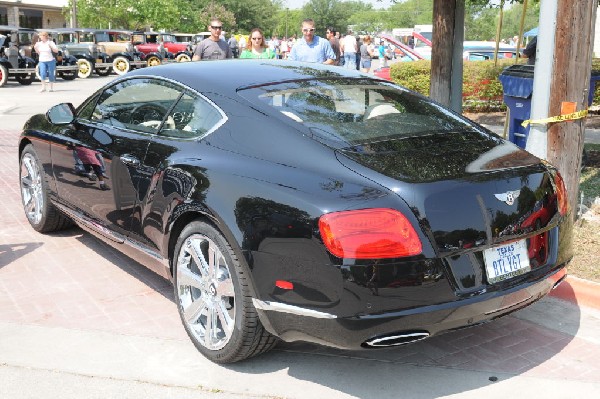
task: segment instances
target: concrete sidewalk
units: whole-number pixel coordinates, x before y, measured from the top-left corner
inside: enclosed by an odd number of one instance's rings
[[[41,99],[34,85],[17,94],[24,97],[20,106],[0,115],[4,131],[0,132],[0,323],[0,398],[189,398],[418,398],[441,398],[445,397],[505,399],[512,396],[539,398],[597,398],[600,394],[600,315],[597,297],[591,296],[591,304],[587,304],[581,295],[580,281],[570,278],[555,291],[559,298],[548,297],[528,308],[490,323],[446,334],[400,348],[368,351],[343,351],[302,343],[282,343],[272,352],[239,364],[224,366],[212,364],[198,353],[187,337],[177,314],[170,283],[77,228],[49,235],[37,234],[27,223],[21,206],[18,182],[17,140],[19,130],[6,127],[52,102],[61,102],[61,92]],[[94,82],[64,82],[62,94],[77,103],[77,98],[84,97],[81,87],[95,91]],[[590,293],[599,294],[598,285],[591,284]]]

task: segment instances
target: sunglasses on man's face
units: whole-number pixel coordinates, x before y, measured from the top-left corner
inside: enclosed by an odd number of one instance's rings
[[[316,29],[314,28],[305,28],[301,30],[304,32],[312,32]]]
[[[218,30],[224,28],[221,26],[211,26],[212,29]]]

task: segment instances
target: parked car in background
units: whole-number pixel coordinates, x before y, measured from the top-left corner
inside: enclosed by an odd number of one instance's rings
[[[379,39],[384,41],[384,46],[394,53],[396,59],[400,59],[402,61],[416,61],[424,59],[421,55],[409,47],[392,36],[388,35],[381,35]],[[373,74],[378,77],[388,80],[391,80],[390,71],[390,66],[381,66],[378,68],[373,70]],[[378,41],[374,46],[374,58],[379,58]]]
[[[145,32],[146,40],[147,43],[155,43],[162,44],[167,51],[173,55],[173,59],[178,62],[184,62],[191,61],[192,55],[192,45],[189,43],[178,42],[173,34],[164,32]]]
[[[173,33],[173,35],[175,39],[178,43],[193,44],[194,34],[188,33]]]
[[[72,104],[59,104],[27,120],[18,143],[22,208],[32,228],[43,234],[65,228],[73,222],[173,282],[173,297],[184,328],[198,351],[216,363],[236,362],[269,351],[278,341],[306,341],[351,350],[398,346],[497,319],[536,302],[566,278],[566,266],[572,257],[572,216],[564,183],[556,168],[471,121],[424,97],[394,84],[340,67],[276,60],[249,62],[221,61],[171,64],[133,71],[106,84],[76,109]],[[540,211],[535,199],[547,197],[545,215],[523,229],[520,221]],[[533,238],[546,234],[545,243]]]
[[[162,42],[151,41],[155,38],[146,32],[138,31],[132,32],[132,42],[135,50],[144,54],[146,62],[148,66],[155,66],[174,59],[174,55],[167,50]]]
[[[96,29],[76,28],[61,28],[50,30],[56,34],[56,43],[78,59],[79,67],[79,77],[84,78],[88,77],[93,73],[103,76],[108,75],[111,71],[121,75],[133,69],[147,66],[145,60],[141,59],[144,55],[135,52],[131,41],[125,41],[129,34],[125,31],[114,31]]]
[[[9,77],[11,77],[21,84],[28,85],[34,80],[36,63],[32,56],[26,56],[24,50],[20,49],[21,42],[24,42],[31,46],[30,30],[23,32],[18,27],[12,26],[0,25],[0,86],[5,85]]]
[[[60,28],[48,30],[59,47],[76,58],[78,63],[78,76],[81,78],[88,78],[94,73],[101,76],[106,76],[110,74],[113,68],[113,59],[106,52],[106,47],[98,42],[95,29],[73,28]]]
[[[474,61],[494,59],[494,55],[496,50],[496,43],[487,41],[465,41],[463,44],[463,59],[467,61]],[[516,47],[500,43],[498,50],[498,59],[511,58],[516,58]]]
[[[4,85],[9,77],[14,77],[20,84],[27,85],[31,84],[36,76],[38,57],[33,47],[38,40],[38,33],[36,30],[12,26],[0,25],[0,86]],[[56,74],[60,77],[66,80],[76,79],[78,67],[76,58],[61,50],[55,55],[56,61]]]
[[[124,74],[133,69],[146,67],[147,63],[143,58],[144,54],[135,50],[131,38],[131,32],[119,30],[96,30],[94,35],[99,45],[103,45],[106,52],[112,60],[113,70],[116,74],[120,75]]]
[[[146,67],[147,63],[145,59],[145,54],[137,50],[133,44],[132,31],[118,30],[107,30],[110,39],[110,43],[103,43],[108,54],[113,57],[113,64],[121,71],[127,72],[128,70]]]

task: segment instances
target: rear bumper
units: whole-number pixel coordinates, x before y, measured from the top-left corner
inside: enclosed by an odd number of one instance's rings
[[[268,331],[286,341],[306,341],[344,349],[356,349],[367,346],[366,341],[386,343],[386,337],[395,336],[415,337],[415,340],[449,331],[477,325],[511,313],[535,302],[544,296],[562,281],[566,276],[566,270],[564,266],[535,282],[522,284],[513,289],[480,294],[475,296],[437,305],[426,306],[386,313],[357,315],[353,317],[338,317],[325,311],[318,311],[275,302],[252,299],[261,321]],[[412,339],[389,341],[391,342],[409,343]]]

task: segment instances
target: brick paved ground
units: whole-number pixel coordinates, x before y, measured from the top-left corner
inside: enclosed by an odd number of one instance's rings
[[[18,181],[17,142],[18,132],[0,130],[0,322],[32,326],[58,327],[82,331],[97,331],[123,335],[187,340],[174,305],[170,283],[75,227],[59,234],[41,235],[30,229],[21,208]],[[387,362],[432,367],[443,367],[459,370],[475,370],[517,375],[600,383],[600,333],[593,337],[581,337],[579,324],[561,325],[561,313],[570,312],[570,320],[578,308],[556,305],[556,322],[548,321],[548,327],[528,316],[537,306],[485,325],[440,336],[415,344],[393,350],[351,352],[334,350],[305,344],[280,344],[277,350],[341,357],[372,359]]]

